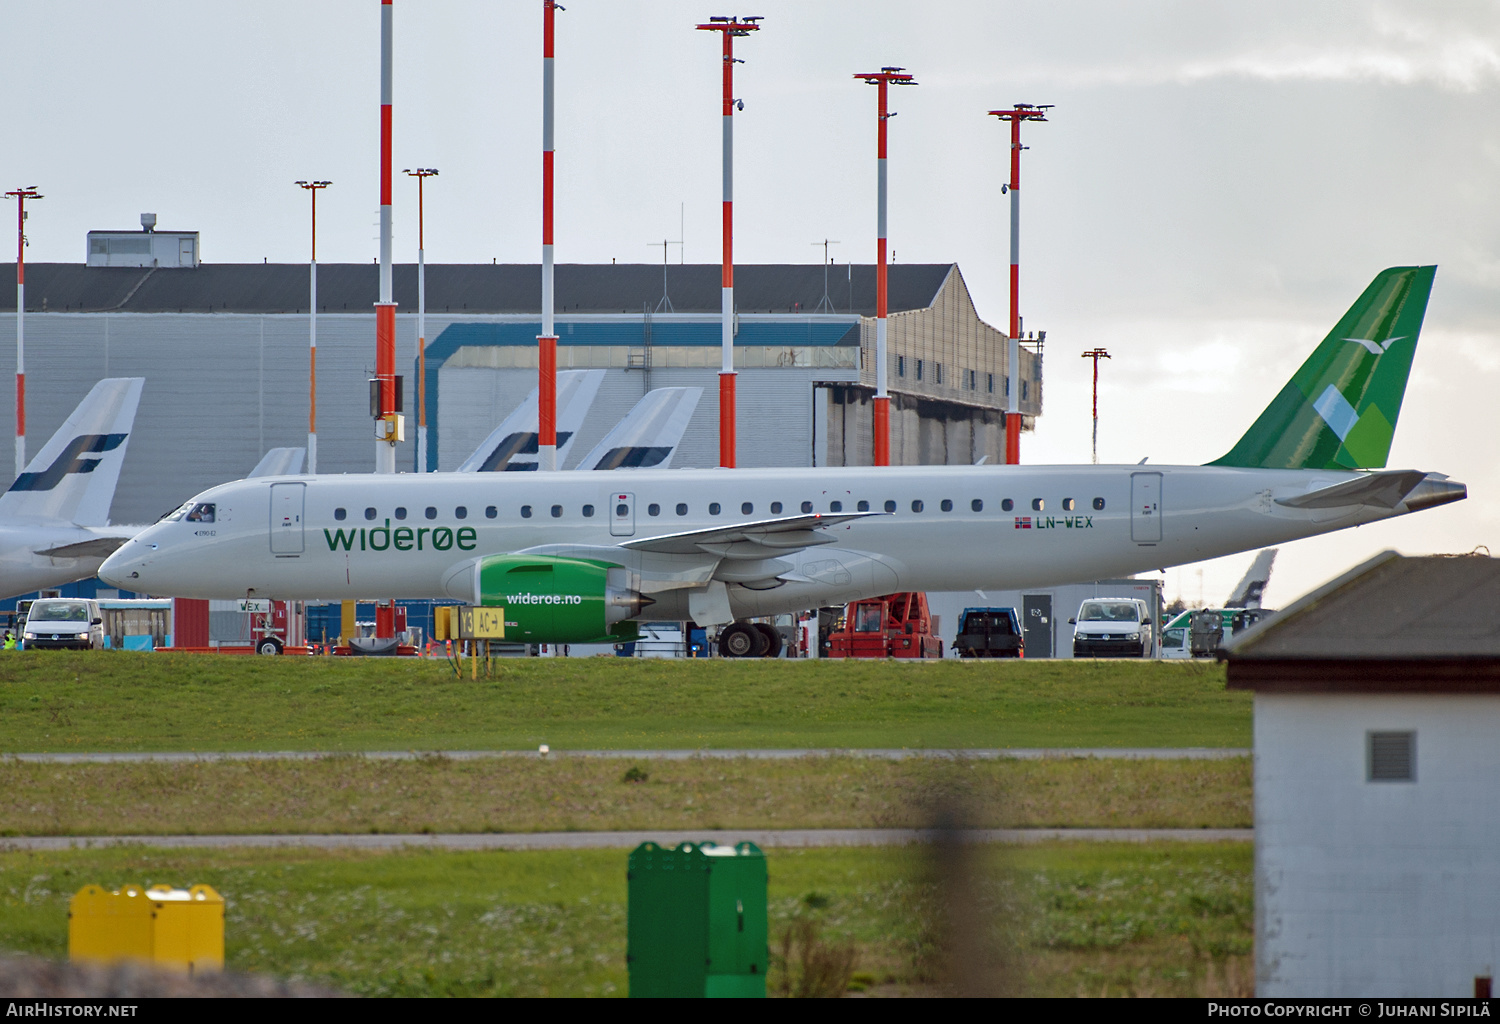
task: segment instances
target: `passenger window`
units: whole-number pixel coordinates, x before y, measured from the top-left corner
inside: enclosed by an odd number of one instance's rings
[[[1002,500],[1001,505],[1002,512],[1012,512],[1014,508],[1014,503],[1012,499],[1007,498]]]
[[[836,513],[841,512],[843,507],[841,501],[830,501],[830,512]]]
[[[749,515],[753,514],[753,503],[744,502],[741,509],[743,515]]]
[[[595,513],[595,507],[589,503],[582,506],[582,515],[586,518],[592,518]],[[651,507],[659,509],[658,505]],[[653,516],[658,513],[652,512]]]
[[[337,521],[341,521],[345,520],[347,514],[344,508],[341,507],[334,510],[334,519]]]
[[[424,510],[425,519],[432,520],[436,519],[437,515],[437,511],[436,507],[430,506]]]
[[[709,504],[709,514],[713,516],[719,515],[721,511],[721,504],[714,502]]]
[[[1045,507],[1045,503],[1044,499],[1038,498],[1034,498],[1032,501],[1032,509],[1035,511],[1043,511]]]
[[[809,501],[805,501],[801,503],[801,509],[802,513],[807,514],[811,513],[813,510],[813,503]]]
[[[485,513],[487,519],[496,519],[498,515],[498,510],[496,506],[487,506]]]
[[[552,518],[560,518],[563,513],[563,507],[560,505],[553,505],[550,510]]]
[[[1075,499],[1071,498],[1064,498],[1062,501],[1062,511],[1074,511],[1076,507]]]
[[[522,518],[527,519],[532,518],[532,507],[529,505],[522,505],[520,511]]]
[[[1102,497],[1097,497],[1093,499],[1093,508],[1100,511],[1104,510],[1106,505],[1105,499]]]
[[[455,518],[461,520],[465,519],[467,516],[467,510],[465,506],[459,506],[455,508]]]
[[[973,499],[971,502],[971,509],[975,512],[981,512],[983,509],[983,501],[980,499]]]
[[[770,510],[773,515],[778,515],[782,513],[783,506],[781,502],[777,501],[771,503]]]
[[[870,506],[868,500],[862,500],[857,503],[857,510],[863,512],[869,511]]]
[[[397,507],[394,511],[394,516],[397,521],[404,520],[407,516],[407,509],[404,507]]]
[[[653,503],[648,505],[647,509],[648,515],[655,517],[660,515],[661,509],[660,504]],[[586,509],[591,509],[591,506],[585,506]],[[587,512],[586,512],[586,514],[592,514]]]
[[[678,516],[686,516],[688,513],[688,505],[684,503],[678,503],[676,506],[675,511]]]
[[[943,499],[940,505],[941,511],[950,512],[953,510],[953,503],[951,499]]]
[[[897,503],[893,500],[886,500],[883,505],[885,513],[895,513],[897,508]]]
[[[915,513],[923,512],[924,504],[921,500],[913,500],[911,504],[911,510]]]
[[[373,520],[376,518],[377,510],[373,507],[367,507],[364,513],[366,520]]]

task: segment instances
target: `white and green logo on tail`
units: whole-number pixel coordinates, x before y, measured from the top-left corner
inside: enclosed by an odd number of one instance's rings
[[[1390,268],[1380,273],[1230,452],[1209,465],[1272,468],[1368,469],[1385,467],[1436,269],[1435,266]]]

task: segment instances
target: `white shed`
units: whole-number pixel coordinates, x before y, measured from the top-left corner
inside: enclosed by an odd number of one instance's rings
[[[1255,934],[1257,995],[1264,997],[1465,997],[1488,992],[1493,969],[1500,960],[1500,562],[1487,557],[1404,557],[1388,551],[1310,594],[1227,644],[1228,686],[1254,691]]]

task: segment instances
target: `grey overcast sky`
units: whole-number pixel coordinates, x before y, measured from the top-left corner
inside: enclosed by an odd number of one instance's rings
[[[1089,460],[1089,366],[1080,351],[1103,344],[1100,461],[1198,463],[1224,453],[1380,268],[1409,262],[1441,265],[1390,463],[1447,473],[1471,485],[1467,503],[1287,546],[1267,597],[1278,605],[1386,546],[1414,552],[1500,548],[1493,495],[1500,480],[1493,451],[1500,370],[1500,6],[1490,2],[1357,2],[1342,0],[1009,2],[769,1],[741,10],[697,3],[569,0],[558,20],[558,260],[652,262],[684,216],[687,262],[718,260],[719,74],[717,41],[691,27],[711,14],[764,14],[763,31],[737,44],[736,255],[741,262],[818,262],[814,241],[837,238],[834,260],[873,261],[875,92],[851,75],[896,64],[915,72],[920,87],[893,91],[890,236],[897,262],[958,262],[984,319],[1003,327],[1007,314],[1006,128],[984,112],[1018,102],[1056,104],[1050,121],[1025,130],[1022,309],[1028,328],[1048,330],[1045,416],[1023,442],[1024,462]],[[87,229],[133,228],[149,209],[165,228],[201,230],[207,261],[306,260],[308,206],[295,178],[332,179],[320,202],[320,259],[365,262],[377,252],[378,0],[260,0],[255,4],[2,0],[8,55],[0,69],[0,184],[42,188],[30,225],[29,260],[82,262]],[[396,0],[394,162],[442,170],[428,190],[427,251],[434,262],[539,260],[540,1]],[[1250,559],[1245,555],[1166,572],[1167,594],[1220,601]],[[397,259],[415,260],[415,184],[401,179],[396,190]]]

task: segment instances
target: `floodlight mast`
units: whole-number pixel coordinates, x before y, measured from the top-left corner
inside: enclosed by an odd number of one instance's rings
[[[403,432],[396,399],[396,309],[392,289],[392,120],[393,0],[381,0],[380,157],[380,219],[379,300],[376,304],[376,374],[378,397],[376,403],[376,473],[395,474],[395,448]]]
[[[723,247],[721,291],[722,324],[721,333],[721,363],[719,396],[720,467],[733,468],[736,463],[736,377],[733,352],[734,324],[732,231],[733,161],[733,114],[737,103],[733,94],[733,38],[746,36],[759,29],[760,16],[730,17],[710,17],[709,23],[696,25],[697,30],[721,32],[722,38],[722,127]]]
[[[426,411],[425,406],[425,259],[423,186],[426,177],[437,176],[439,172],[433,168],[402,169],[404,173],[417,179],[419,196],[418,302],[417,319],[417,385],[418,421],[415,458],[415,470],[419,473],[428,473]]]
[[[1083,358],[1093,359],[1093,395],[1092,414],[1093,436],[1092,461],[1094,465],[1098,463],[1097,445],[1098,435],[1098,400],[1099,360],[1112,358],[1107,350],[1101,347],[1097,347],[1081,354]]]
[[[543,132],[542,179],[542,329],[538,339],[538,468],[542,471],[557,470],[556,401],[556,352],[553,226],[554,196],[554,41],[555,10],[564,9],[553,0],[543,0]]]
[[[890,461],[887,328],[887,120],[895,114],[888,112],[888,85],[917,85],[914,76],[898,67],[883,67],[880,72],[857,74],[853,76],[878,87],[877,189],[877,236],[876,327],[876,393],[873,409],[874,452],[873,461],[875,466],[888,466]]]
[[[307,472],[314,475],[317,471],[316,376],[317,343],[316,338],[317,302],[316,224],[316,198],[319,191],[331,185],[331,180],[312,181],[300,180],[294,183],[309,192],[311,203],[310,299],[309,306],[309,422],[307,455]]]
[[[1017,104],[1009,110],[993,110],[988,113],[1011,124],[1011,139],[1010,182],[1001,190],[1010,192],[1010,312],[1007,378],[1008,403],[1006,421],[1006,464],[1018,464],[1022,417],[1019,405],[1019,348],[1020,326],[1019,301],[1019,216],[1020,162],[1022,147],[1020,140],[1020,126],[1023,121],[1047,121],[1046,112],[1052,105]]]
[[[16,400],[15,471],[17,475],[24,471],[26,459],[24,330],[25,307],[24,288],[24,250],[28,243],[25,234],[25,200],[45,198],[33,185],[5,193],[5,197],[17,199],[18,205],[17,311]]]

